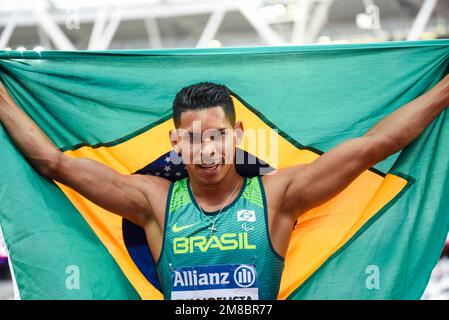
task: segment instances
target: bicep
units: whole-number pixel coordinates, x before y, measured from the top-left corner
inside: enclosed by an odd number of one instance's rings
[[[289,211],[299,212],[298,215],[319,205],[329,200],[342,191],[363,172],[381,160],[376,151],[376,140],[364,136],[346,141],[325,153],[310,164],[290,168],[284,174],[287,178],[285,197],[285,205]]]
[[[152,210],[150,202],[144,191],[146,182],[138,175],[124,175],[101,163],[85,158],[70,158],[65,156],[58,169],[55,180],[73,189],[86,198],[103,208],[111,212],[119,215],[141,226],[145,224],[148,217]]]

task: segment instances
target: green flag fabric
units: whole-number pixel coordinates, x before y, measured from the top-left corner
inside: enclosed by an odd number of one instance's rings
[[[120,51],[32,52],[0,51],[0,79],[17,103],[64,152],[98,159],[122,172],[133,173],[149,168],[169,151],[160,141],[168,140],[173,98],[182,87],[202,81],[221,83],[230,88],[239,107],[241,120],[277,129],[286,149],[279,167],[296,163],[302,155],[294,152],[312,152],[318,155],[346,140],[362,135],[381,119],[434,86],[449,70],[449,40],[340,45],[244,48]],[[449,115],[444,111],[412,145],[373,167],[366,178],[371,188],[364,198],[362,187],[355,185],[339,201],[349,203],[361,199],[351,223],[341,227],[329,220],[311,228],[304,218],[293,236],[279,299],[420,299],[443,247],[449,227]],[[20,297],[27,299],[160,299],[160,289],[152,260],[136,226],[87,203],[71,190],[42,177],[33,169],[0,126],[0,223]],[[321,243],[311,241],[317,234],[330,236]],[[335,231],[325,232],[332,225]]]

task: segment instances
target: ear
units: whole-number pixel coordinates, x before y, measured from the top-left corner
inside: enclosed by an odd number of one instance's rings
[[[244,131],[243,124],[241,121],[237,121],[234,126],[234,132],[236,140],[236,144],[238,145],[242,143]]]
[[[180,150],[178,142],[178,134],[176,129],[171,129],[169,133],[169,136],[170,142],[175,152],[179,154]]]

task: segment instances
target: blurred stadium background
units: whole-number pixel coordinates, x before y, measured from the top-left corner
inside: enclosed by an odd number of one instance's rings
[[[322,44],[420,40],[449,38],[449,0],[238,0],[76,0],[0,0],[0,50],[93,50],[116,49],[147,49],[170,48],[261,46]],[[433,273],[422,299],[449,299],[449,236],[440,260]],[[7,252],[0,237],[0,299],[13,299],[13,289],[7,261]]]

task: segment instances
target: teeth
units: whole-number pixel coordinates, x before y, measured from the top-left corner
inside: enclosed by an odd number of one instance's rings
[[[212,168],[218,165],[219,164],[210,164],[208,165],[201,165],[201,167],[206,168]]]

